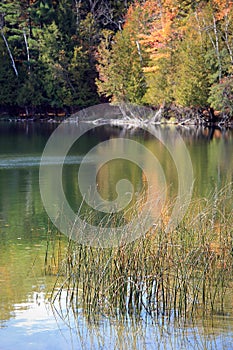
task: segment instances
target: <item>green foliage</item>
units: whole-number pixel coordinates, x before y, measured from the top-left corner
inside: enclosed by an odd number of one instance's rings
[[[0,92],[0,105],[2,106],[6,106],[10,104],[15,104],[16,98],[16,92],[17,82],[16,77],[12,68],[10,60],[8,54],[5,49],[3,41],[0,37],[0,87],[1,85]]]
[[[32,12],[32,16],[36,24],[38,24],[41,26],[43,26],[52,22],[55,15],[55,10],[53,6],[53,1],[51,0],[38,0],[34,2],[31,12]]]
[[[43,77],[40,76],[42,71],[41,67],[37,65],[33,70],[28,76],[27,79],[22,79],[21,83],[18,87],[17,99],[16,100],[18,105],[22,107],[41,107],[45,106],[48,102],[48,101],[45,96],[45,92],[43,82]]]
[[[143,100],[146,104],[155,105],[160,105],[166,103],[171,103],[173,100],[173,91],[174,81],[173,76],[174,66],[172,63],[173,61],[171,57],[163,57],[159,59],[158,58],[156,67],[154,67],[152,71],[146,72],[145,77],[146,75],[146,82],[148,87],[145,95]]]
[[[141,58],[136,43],[132,40],[127,30],[118,32],[113,38],[111,32],[107,31],[103,33],[104,37],[98,49],[98,64],[97,68],[99,73],[99,78],[96,83],[100,94],[110,98],[114,101],[125,101],[135,103],[139,103],[141,102],[146,90],[145,80],[142,68]]]
[[[75,4],[67,0],[59,1],[37,1],[31,2],[14,0],[13,2],[5,1],[0,5],[0,11],[3,15],[4,21],[4,30],[12,55],[15,59],[17,68],[19,72],[19,77],[16,81],[4,42],[0,42],[1,57],[7,57],[7,62],[0,66],[0,76],[3,82],[4,89],[2,93],[1,104],[18,104],[19,106],[42,107],[50,106],[55,107],[75,106],[79,107],[97,103],[98,99],[95,83],[96,74],[94,53],[96,43],[98,39],[98,32],[93,17],[90,13],[77,25]],[[17,85],[17,92],[13,92]]]
[[[40,108],[55,107],[71,107],[78,108],[98,103],[102,97],[115,101],[125,101],[157,105],[171,102],[183,106],[210,106],[221,111],[231,111],[231,81],[233,61],[233,5],[218,0],[207,1],[173,0],[115,1],[32,0],[2,0],[0,4],[0,30],[6,39],[9,49],[4,41],[0,39],[0,78],[1,82],[0,105],[5,106],[15,104],[21,106]],[[18,75],[14,74],[9,51],[14,59]]]
[[[230,113],[231,117],[233,114],[233,79],[232,75],[227,77],[223,78],[219,83],[213,84],[210,90],[210,93],[208,101],[212,107],[216,110],[223,112]]]
[[[62,39],[62,35],[58,27],[54,21],[53,23],[43,29],[39,37],[41,43],[40,48],[40,55],[39,59],[44,72],[45,92],[48,102],[52,107],[73,106],[85,106],[97,102],[97,95],[90,83],[93,72],[91,69],[90,52],[86,51],[82,46],[74,46],[74,48],[68,52],[66,50],[66,46]],[[86,80],[88,76],[90,80]]]
[[[94,48],[92,47],[96,44],[98,36],[98,31],[93,15],[89,12],[85,18],[80,23],[78,32],[80,37],[89,49]]]
[[[173,93],[174,99],[178,105],[185,106],[205,106],[208,104],[207,102],[209,90],[208,71],[205,60],[205,49],[203,48],[201,38],[197,31],[196,32],[192,30],[187,32],[185,39],[180,42],[176,55],[176,71],[174,79],[174,86]]]

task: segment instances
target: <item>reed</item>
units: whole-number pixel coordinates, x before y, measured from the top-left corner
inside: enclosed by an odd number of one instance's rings
[[[170,233],[165,230],[166,217],[161,216],[160,223],[144,235],[130,243],[108,248],[85,246],[69,240],[58,260],[57,278],[52,295],[53,300],[59,299],[65,290],[66,294],[67,307],[82,308],[90,315],[100,313],[115,315],[135,314],[140,315],[145,312],[153,317],[164,316],[168,318],[191,317],[201,314],[213,313],[217,310],[223,312],[226,293],[232,283],[233,253],[233,227],[232,186],[228,186],[220,191],[214,191],[209,199],[193,200],[183,221]]]

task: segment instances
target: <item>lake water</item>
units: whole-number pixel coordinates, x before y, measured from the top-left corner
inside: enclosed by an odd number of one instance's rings
[[[0,350],[27,349],[150,349],[233,349],[233,322],[232,299],[229,303],[227,313],[223,316],[219,315],[210,320],[201,321],[194,325],[169,324],[164,319],[155,323],[147,317],[139,319],[126,315],[124,320],[99,315],[98,319],[90,320],[82,309],[78,310],[76,320],[71,313],[62,318],[59,314],[60,306],[54,309],[49,301],[49,295],[54,285],[56,277],[45,273],[44,264],[49,232],[55,230],[44,208],[41,198],[39,184],[39,168],[42,152],[49,137],[57,126],[57,124],[1,122],[0,127],[0,300]],[[178,132],[182,136],[192,161],[194,186],[194,197],[210,196],[216,190],[233,181],[233,130],[179,128]],[[139,142],[155,154],[165,174],[167,189],[167,196],[174,196],[178,189],[178,177],[176,167],[170,154],[157,138],[144,131],[112,127],[105,125],[89,131],[71,149],[66,158],[63,173],[63,185],[66,196],[73,210],[77,211],[82,201],[78,184],[77,172],[84,155],[98,143],[120,137],[127,138]],[[107,200],[113,200],[116,194],[115,185],[124,175],[133,185],[136,193],[140,192],[145,184],[143,171],[131,162],[118,159],[107,164],[98,172],[98,181],[101,195]],[[176,126],[166,127],[166,136],[171,139],[175,134]],[[78,127],[71,125],[70,131]]]

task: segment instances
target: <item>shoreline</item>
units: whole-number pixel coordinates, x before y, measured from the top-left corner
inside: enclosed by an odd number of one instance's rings
[[[100,118],[94,120],[86,121],[82,118],[82,122],[88,122],[99,125],[108,123],[114,126],[118,126],[139,127],[143,125],[167,125],[190,126],[197,127],[201,126],[205,127],[228,128],[233,128],[233,117],[228,113],[222,113],[209,108],[196,108],[178,107],[173,105],[158,108],[151,106],[141,106],[150,109],[154,114],[150,116],[145,115],[141,116],[136,114],[132,111],[128,110],[127,113],[123,112],[119,118],[112,119]],[[34,123],[32,122],[41,123],[60,123],[64,121],[78,123],[79,119],[78,114],[81,110],[72,113],[64,111],[57,111],[46,113],[37,113],[28,115],[20,113],[19,114],[15,114],[4,112],[0,112],[0,122]],[[73,116],[77,119],[72,121],[66,120]],[[119,110],[122,112],[121,107]]]

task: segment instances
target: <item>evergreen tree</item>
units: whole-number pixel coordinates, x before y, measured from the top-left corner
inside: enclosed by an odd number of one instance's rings
[[[99,74],[99,78],[96,83],[97,83],[99,94],[109,97],[114,101],[124,101],[136,103],[140,103],[141,102],[146,90],[146,86],[142,66],[141,58],[135,40],[134,42],[126,29],[117,33],[113,39],[112,34],[108,31],[104,33],[104,38],[98,49],[98,63],[97,67]]]
[[[166,102],[173,102],[183,106],[209,105],[223,111],[230,110],[232,96],[233,38],[233,3],[229,1],[211,0],[206,1],[174,0],[130,0],[126,1],[110,0],[2,0],[0,4],[0,80],[1,84],[0,103],[4,108],[11,105],[44,110],[49,107],[60,108],[70,107],[74,109],[98,103],[99,96],[116,101],[126,101],[156,105]]]
[[[17,90],[18,80],[14,73],[9,56],[5,48],[5,45],[1,37],[0,40],[0,87],[1,85],[0,92],[0,106],[6,107],[10,105],[15,105],[16,100]]]
[[[174,83],[173,96],[176,103],[182,106],[208,106],[208,101],[209,88],[210,86],[208,76],[209,71],[207,65],[205,57],[206,57],[206,45],[204,45],[204,40],[193,15],[191,15],[188,22],[186,24],[186,29],[185,36],[178,46],[176,54],[176,71],[174,77]]]

